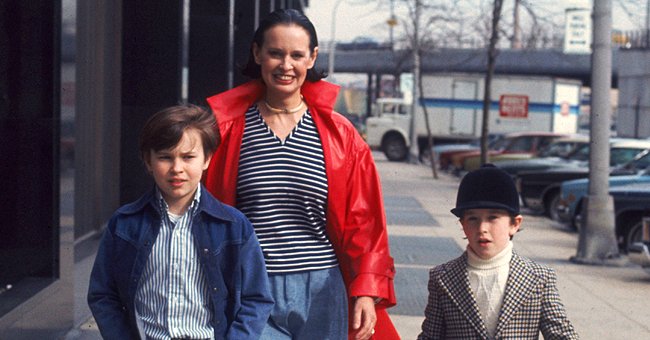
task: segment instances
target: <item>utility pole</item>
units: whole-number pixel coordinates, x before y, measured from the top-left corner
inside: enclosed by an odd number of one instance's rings
[[[591,84],[592,88],[591,99],[589,185],[589,193],[586,199],[586,207],[583,211],[583,222],[579,235],[577,254],[570,259],[574,262],[584,264],[605,264],[619,258],[618,248],[615,236],[615,224],[613,199],[609,194],[609,141],[611,114],[610,92],[611,88],[612,66],[611,32],[612,20],[612,13],[611,0],[600,0],[594,1],[593,10],[593,47],[591,67]]]
[[[397,24],[397,21],[395,17],[394,10],[394,0],[390,0],[390,17],[387,22],[387,23],[389,27],[389,39],[390,47],[393,52],[394,49],[394,26],[398,25]]]
[[[331,41],[329,45],[330,46],[328,56],[328,73],[327,75],[329,80],[331,81],[334,71],[335,56],[336,44],[336,37],[335,39],[336,31],[336,13],[340,4],[344,0],[338,0],[334,6],[332,10],[331,23]]]
[[[235,22],[235,0],[229,0],[229,9],[228,16],[229,20],[228,39],[228,64],[227,83],[229,89],[233,88],[234,84],[234,38]]]
[[[415,123],[416,106],[420,104],[421,93],[419,93],[419,87],[421,67],[420,54],[419,24],[421,13],[421,0],[415,0],[415,12],[412,47],[413,53],[413,98],[411,107],[410,128],[410,145],[408,159],[410,163],[417,163],[419,151],[418,148],[418,142]]]
[[[650,48],[650,0],[648,0],[647,4],[646,5],[646,13],[645,32],[646,48]]]
[[[520,2],[522,0],[515,0],[514,4],[513,19],[513,36],[511,44],[511,49],[522,49],[521,35],[520,20],[519,16]]]
[[[481,138],[481,148],[480,163],[484,164],[488,162],[488,145],[489,123],[489,114],[491,103],[491,84],[496,62],[498,52],[496,46],[499,39],[499,22],[501,15],[503,3],[503,0],[494,0],[491,32],[491,36],[489,42],[487,60],[487,71],[485,79],[483,104]]]

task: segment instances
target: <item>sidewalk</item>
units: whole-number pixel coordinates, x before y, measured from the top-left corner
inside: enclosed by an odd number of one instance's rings
[[[449,211],[455,205],[455,197],[459,179],[446,173],[438,173],[439,178],[434,180],[431,169],[422,165],[388,162],[380,153],[374,153],[381,176],[385,201],[392,256],[395,257],[397,274],[394,280],[399,304],[388,311],[403,339],[415,339],[419,333],[426,305],[428,270],[433,266],[458,256],[466,246],[460,224]],[[569,258],[576,254],[578,234],[544,217],[524,213],[523,229],[514,237],[515,249],[521,254],[555,269],[558,275],[558,288],[569,317],[582,339],[637,339],[650,337],[650,315],[647,311],[650,299],[650,276],[639,267],[603,267],[580,265],[569,262]],[[69,333],[65,340],[90,340],[101,339],[85,303],[85,294],[90,267],[94,258],[94,253],[78,261],[76,267],[76,283],[77,297],[76,311],[78,326]]]
[[[555,269],[558,276],[558,288],[569,317],[582,339],[637,339],[650,337],[650,315],[647,311],[650,303],[650,276],[639,267],[631,265],[623,267],[605,267],[572,264],[568,259],[576,253],[578,234],[545,217],[529,214],[524,211],[524,220],[521,231],[514,238],[515,249],[521,254]],[[393,238],[397,236],[417,236],[419,240],[427,240],[431,245],[428,251],[434,252],[439,239],[452,239],[458,246],[458,252],[465,248],[466,243],[459,223],[449,210],[453,208],[459,179],[446,173],[438,173],[439,178],[434,181],[431,169],[421,165],[388,162],[380,154],[375,154],[383,185],[384,196],[400,195],[414,198],[435,221],[435,226],[429,228],[389,224],[389,232],[391,239],[391,250],[396,260],[396,288],[398,296],[398,306],[388,311],[403,339],[415,339],[419,333],[424,311],[418,316],[399,314],[399,306],[404,299],[408,303],[415,298],[426,305],[427,289],[424,283],[416,292],[400,289],[405,273],[407,282],[415,277],[408,270],[423,270],[415,252],[407,256],[395,252]],[[428,268],[446,261],[442,259],[437,263],[431,263],[426,270],[428,279]],[[452,258],[458,254],[444,256]],[[387,205],[387,215],[391,208]]]

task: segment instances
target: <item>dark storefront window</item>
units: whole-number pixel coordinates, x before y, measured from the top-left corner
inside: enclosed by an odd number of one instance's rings
[[[59,98],[60,64],[59,52],[60,20],[60,1],[1,1],[0,6],[0,103],[0,161],[1,167],[0,188],[2,192],[0,200],[0,317],[31,297],[59,277],[59,144],[60,114]]]

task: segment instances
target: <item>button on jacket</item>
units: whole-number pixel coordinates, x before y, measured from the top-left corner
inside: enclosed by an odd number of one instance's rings
[[[213,315],[212,325],[215,339],[257,339],[265,325],[273,305],[273,300],[271,296],[263,256],[252,226],[241,212],[216,200],[205,188],[201,188],[201,196],[198,211],[192,224],[192,233],[200,258],[200,263],[208,281]],[[135,315],[135,296],[139,281],[159,231],[161,223],[161,216],[154,189],[136,201],[119,208],[111,218],[102,239],[91,275],[88,296],[88,303],[104,339],[138,339],[140,334]]]

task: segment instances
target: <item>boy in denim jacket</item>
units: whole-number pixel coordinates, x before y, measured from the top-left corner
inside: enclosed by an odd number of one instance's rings
[[[252,226],[241,212],[218,201],[201,185],[201,177],[220,141],[215,129],[215,118],[209,111],[195,105],[181,105],[165,109],[151,116],[145,125],[140,138],[140,154],[155,183],[154,188],[134,202],[121,207],[112,216],[104,233],[91,275],[88,296],[88,303],[104,339],[257,339],[266,322],[273,304],[268,285],[268,279],[261,250]]]

